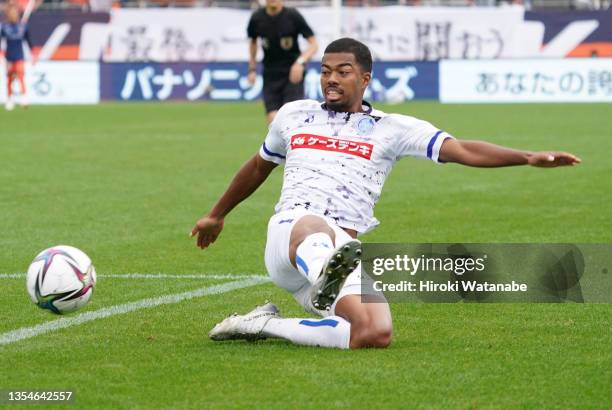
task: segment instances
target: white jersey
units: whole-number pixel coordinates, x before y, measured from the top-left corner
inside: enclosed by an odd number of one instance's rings
[[[301,100],[286,104],[279,110],[259,151],[260,156],[265,160],[284,165],[284,180],[280,199],[275,208],[276,213],[299,208],[303,208],[332,219],[341,227],[353,229],[360,233],[370,231],[380,223],[373,215],[374,207],[380,197],[383,185],[395,162],[405,156],[425,158],[438,162],[439,150],[444,140],[452,137],[429,123],[409,116],[385,113],[364,105],[364,113],[344,113],[327,110],[325,105],[313,100]]]

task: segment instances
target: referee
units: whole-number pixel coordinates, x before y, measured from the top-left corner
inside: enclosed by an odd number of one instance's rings
[[[250,84],[254,84],[257,75],[256,70],[257,38],[261,38],[261,42],[264,53],[263,64],[263,96],[268,123],[272,122],[278,110],[283,104],[304,98],[304,66],[316,52],[318,47],[317,42],[312,30],[306,22],[302,15],[294,8],[284,7],[282,0],[266,0],[266,5],[253,13],[248,25],[247,34],[250,39],[249,50],[249,68],[248,79]],[[301,54],[298,45],[298,37],[300,33],[308,42],[308,48]]]

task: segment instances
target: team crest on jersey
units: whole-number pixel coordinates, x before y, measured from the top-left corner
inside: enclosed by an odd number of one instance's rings
[[[292,48],[293,46],[293,38],[291,37],[281,37],[280,41],[280,45],[284,50],[288,50]]]
[[[291,147],[293,150],[298,149],[312,149],[336,152],[348,154],[360,157],[370,161],[373,148],[372,144],[363,142],[359,142],[311,134],[297,134],[291,137]]]
[[[366,117],[361,119],[360,119],[357,124],[357,128],[358,132],[362,135],[366,135],[371,133],[376,123],[374,119],[370,117]]]

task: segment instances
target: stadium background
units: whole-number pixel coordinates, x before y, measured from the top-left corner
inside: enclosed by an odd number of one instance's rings
[[[497,7],[429,7],[425,4],[489,4],[485,2],[421,2],[422,7],[406,7],[394,2],[369,2],[387,6],[351,7],[334,7],[335,2],[297,2],[323,46],[339,33],[362,40],[372,48],[377,64],[367,96],[371,100],[397,102],[425,99],[445,102],[560,101],[611,101],[610,58],[612,54],[612,13],[605,2],[530,2],[529,9],[516,4]],[[125,7],[130,6],[154,6],[158,3],[131,3],[101,11],[105,5],[92,3],[81,8],[46,8],[46,3],[31,17],[30,26],[34,50],[39,56],[39,64],[26,72],[32,104],[95,103],[105,101],[226,100],[255,100],[261,97],[261,79],[251,88],[246,81],[247,61],[245,27],[251,12],[248,2],[213,2],[219,7]],[[317,64],[313,61],[306,73],[307,98],[320,99]],[[559,6],[594,4],[607,8],[580,11]],[[0,90],[0,102],[5,100],[6,90]],[[50,6],[72,4],[51,2]],[[584,58],[569,62],[568,57]],[[169,5],[189,5],[178,2]]]
[[[257,150],[266,132],[263,108],[254,91],[242,87],[247,55],[245,27],[249,2],[195,2],[196,7],[156,7],[160,2],[123,3],[109,11],[110,3],[44,3],[31,17],[34,46],[45,58],[28,70],[31,108],[0,113],[0,277],[0,389],[70,389],[76,392],[75,404],[83,408],[607,408],[611,398],[610,304],[393,304],[394,341],[389,350],[349,352],[298,347],[282,341],[215,344],[206,338],[206,332],[228,312],[243,312],[266,299],[276,302],[285,316],[305,315],[288,294],[263,281],[266,274],[262,259],[266,224],[279,193],[282,173],[277,170],[255,195],[233,212],[217,244],[202,254],[186,236],[195,221],[218,197],[239,165]],[[423,1],[419,7],[394,8],[401,2],[344,2],[342,29],[378,50],[375,75],[380,85],[370,91],[379,108],[426,119],[461,138],[476,138],[531,150],[560,149],[576,153],[585,161],[578,168],[551,170],[517,169],[480,170],[406,160],[395,166],[376,211],[382,225],[363,239],[368,242],[515,242],[612,243],[610,142],[612,85],[611,15],[606,2],[596,2],[600,9],[576,8],[591,2],[530,1],[527,7],[463,7],[468,1]],[[100,275],[95,294],[85,309],[60,319],[31,305],[24,287],[24,271],[38,251],[56,244],[76,245],[90,255]],[[322,48],[331,35],[334,16],[326,2],[299,2],[303,14],[320,13],[318,35]],[[386,12],[407,19],[404,26],[393,25]],[[213,28],[220,20],[235,37]],[[315,96],[317,85],[310,80],[306,91]],[[540,104],[489,104],[520,101]],[[308,68],[316,79],[315,61]],[[506,54],[500,55],[500,37]]]

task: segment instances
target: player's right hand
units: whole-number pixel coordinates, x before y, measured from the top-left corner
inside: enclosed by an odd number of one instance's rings
[[[196,245],[200,248],[203,249],[207,248],[210,244],[214,243],[224,227],[224,220],[207,216],[205,216],[197,221],[191,232],[191,237],[197,236],[197,241]]]

